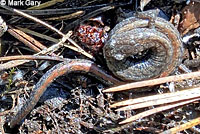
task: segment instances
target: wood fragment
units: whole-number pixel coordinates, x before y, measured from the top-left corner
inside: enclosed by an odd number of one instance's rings
[[[15,61],[11,61],[1,64],[0,65],[0,71],[1,71],[15,67],[23,64],[30,61],[31,60],[13,60]]]
[[[48,60],[63,61],[67,61],[65,60],[67,59],[56,56],[44,56],[30,55],[17,55],[15,56],[10,56],[0,57],[0,61],[4,61],[15,60]]]
[[[185,74],[171,76],[159,78],[148,80],[136,82],[126,84],[115,87],[112,87],[103,91],[104,93],[111,92],[116,92],[120,91],[129,90],[135,88],[150,86],[152,86],[165,83],[168,82],[179,81],[187,79],[191,79],[195,78],[200,77],[200,71],[195,71],[197,72],[193,72]]]
[[[183,124],[170,129],[165,131],[159,134],[175,134],[179,132],[193,127],[200,124],[200,117],[197,118],[192,120],[188,122]]]
[[[28,46],[29,44],[29,47],[34,48],[35,51],[35,48],[36,47],[37,47],[39,51],[37,51],[35,52],[39,52],[44,49],[46,49],[48,48],[41,43],[25,33],[19,29],[11,27],[11,26],[8,27],[11,29],[8,29],[8,32],[18,39],[24,43],[25,45],[25,42]],[[22,36],[21,37],[23,38],[17,38],[18,37]],[[26,40],[29,42],[31,43],[27,43]],[[13,34],[15,33],[18,35]],[[33,45],[30,45],[31,44]]]
[[[0,5],[0,7],[1,7],[7,10],[15,13],[31,20],[44,26],[50,30],[55,32],[61,36],[62,36],[63,39],[62,40],[65,40],[65,37],[68,35],[66,35],[57,29],[53,27],[45,22],[37,18],[23,12],[19,10],[8,7],[9,6]],[[81,50],[81,53],[83,53],[89,57],[90,58],[94,60],[95,60],[93,56],[85,51],[72,40],[73,39],[68,38],[67,39],[69,42],[77,47]],[[107,9],[113,9],[112,5],[110,8]],[[65,43],[63,41],[61,42]],[[68,30],[67,32],[69,32]]]
[[[22,36],[12,29],[8,29],[7,31],[13,36],[17,39],[24,43],[26,45],[33,50],[37,52],[40,52],[41,50],[41,49],[37,47],[30,42]]]
[[[26,28],[21,28],[19,27],[17,28],[24,32],[35,36],[40,38],[45,39],[49,41],[51,41],[55,43],[59,43],[61,41],[59,40],[46,35],[33,31]],[[78,48],[71,45],[69,45],[65,43],[63,43],[63,46],[75,51],[82,54],[87,57],[91,59],[95,59],[94,58],[93,56],[89,54],[80,47],[77,45],[76,44],[73,40],[72,43],[76,46],[78,46]]]
[[[167,93],[155,95],[147,96],[134,99],[130,99],[113,104],[110,106],[111,108],[123,106],[137,104],[148,103],[150,101],[155,101],[155,102],[159,100],[163,100],[165,99],[169,101],[171,101],[170,99],[176,98],[177,96],[182,97],[187,99],[187,97],[191,97],[189,96],[197,93],[198,94],[200,90],[200,87],[194,87],[196,88],[191,88],[186,90],[174,92],[172,93]],[[170,103],[166,101],[163,102],[164,103],[159,102],[156,103],[160,103],[163,104],[166,103]],[[178,98],[176,99],[180,99],[182,98]],[[152,103],[152,105],[156,105],[154,104]]]
[[[192,91],[184,93],[185,94],[179,94],[176,96],[171,97],[167,98],[151,100],[149,101],[136,104],[123,107],[116,110],[117,111],[131,110],[143,108],[153,106],[164,104],[170,103],[174,103],[180,101],[182,101],[195,98],[200,97],[200,88],[197,88],[197,90],[193,92]]]
[[[44,26],[50,30],[55,32],[61,36],[63,37],[66,35],[62,33],[62,32],[55,28],[43,21],[37,18],[32,16],[17,9],[12,8],[7,6],[1,5],[0,6],[1,7],[9,11],[13,12],[17,14],[33,21],[42,25],[43,26]]]
[[[170,109],[176,107],[188,104],[196,101],[200,99],[200,98],[193,98],[195,99],[188,100],[181,102],[177,103],[173,103],[169,105],[162,106],[152,109],[142,112],[131,117],[119,123],[119,124],[123,124],[135,121],[136,120],[143,118],[156,113]]]

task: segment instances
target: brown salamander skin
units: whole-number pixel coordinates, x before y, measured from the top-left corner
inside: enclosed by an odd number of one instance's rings
[[[108,40],[106,44],[103,49],[105,59],[109,68],[113,73],[117,77],[125,81],[135,81],[149,79],[149,78],[166,76],[173,72],[176,67],[180,64],[183,52],[182,42],[179,34],[175,27],[170,23],[161,18],[154,16],[152,17],[150,12],[147,14],[143,14],[142,17],[132,17],[127,19],[116,25],[114,29],[111,32]],[[60,76],[71,72],[78,71],[82,71],[90,74],[95,77],[99,80],[109,85],[119,85],[124,83],[120,81],[107,74],[102,70],[96,66],[93,62],[86,60],[68,60],[56,65],[42,76],[38,83],[36,84],[31,93],[30,98],[17,114],[10,122],[10,126],[13,127],[21,122],[26,116],[34,107],[48,86],[52,83],[54,79]]]
[[[91,73],[89,74],[95,77],[99,80],[108,85],[116,85],[123,84],[123,82],[121,82],[118,80],[107,74],[102,70],[96,66],[93,62],[86,60],[77,60],[73,59],[75,60],[69,60],[65,62],[60,63],[56,65],[48,71],[41,77],[39,81],[34,87],[32,92],[31,93],[30,98],[23,106],[18,112],[14,118],[10,121],[10,127],[12,128],[15,126],[20,124],[20,123],[34,107],[37,103],[44,92],[51,83],[58,77],[71,72],[81,71],[87,73]]]
[[[155,15],[151,16],[152,13],[150,11],[146,12],[143,12],[142,15],[137,15],[140,17],[134,17],[128,18],[116,25],[112,30],[109,36],[109,38],[105,45],[103,49],[105,58],[107,62],[107,65],[116,77],[126,81],[136,81],[143,80],[156,77],[161,77],[166,76],[172,73],[182,61],[183,47],[180,35],[176,28],[169,22],[161,18],[155,16]]]

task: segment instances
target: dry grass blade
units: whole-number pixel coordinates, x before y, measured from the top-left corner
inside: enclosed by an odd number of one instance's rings
[[[23,36],[19,34],[15,31],[12,29],[8,29],[7,31],[14,37],[22,42],[27,46],[33,50],[37,52],[40,52],[42,50],[36,46],[29,41],[29,40],[24,38]]]
[[[31,20],[36,22],[37,23],[41,24],[42,25],[50,30],[55,32],[61,36],[62,36],[62,43],[63,43],[67,40],[72,44],[78,48],[80,53],[85,54],[83,55],[87,55],[87,57],[88,57],[95,60],[93,56],[85,51],[76,43],[71,39],[69,37],[67,38],[66,39],[67,35],[66,35],[57,29],[53,27],[45,22],[37,18],[23,12],[19,10],[11,8],[7,6],[0,5],[0,7],[4,8],[5,9],[15,13]]]
[[[36,32],[26,28],[17,27],[17,28],[26,33],[40,38],[47,40],[52,42],[57,43],[59,42],[59,40],[46,35]]]
[[[32,16],[17,9],[14,9],[10,7],[2,5],[0,5],[0,7],[1,7],[5,9],[15,13],[31,20],[42,25],[51,30],[57,33],[61,36],[63,37],[66,35],[62,33],[62,32],[55,28],[43,21],[37,18]]]
[[[17,28],[24,32],[35,36],[38,37],[42,38],[43,39],[47,39],[45,40],[51,41],[55,43],[59,43],[61,41],[57,39],[51,37],[37,32],[24,28],[21,28],[19,27]],[[85,51],[81,48],[73,41],[71,42],[75,44],[75,46],[78,46],[78,48],[71,45],[67,45],[66,43],[63,43],[64,47],[66,47],[70,49],[80,53],[91,59],[94,59],[94,57]]]
[[[199,90],[199,87],[195,88],[193,88],[185,90],[172,93],[167,93],[155,95],[147,96],[134,99],[124,100],[126,101],[121,101],[111,105],[110,107],[115,108],[113,107],[118,107],[123,106],[136,104],[146,102],[155,100],[164,99],[175,97],[178,95],[184,95],[189,92],[196,92],[196,90]]]
[[[15,60],[48,60],[63,61],[67,61],[65,60],[67,59],[56,56],[44,56],[30,55],[17,55],[15,56],[10,56],[0,57],[0,61],[4,61]]]
[[[3,64],[0,64],[0,71],[12,68],[23,64],[30,61],[31,60],[13,60],[15,61],[10,61]]]
[[[200,117],[197,118],[192,120],[186,123],[179,126],[177,126],[168,130],[165,131],[159,134],[174,134],[180,132],[178,131],[183,131],[183,130],[191,128],[199,124],[200,124]]]
[[[200,88],[197,88],[199,89],[195,89],[197,90],[192,92],[190,90],[188,93],[184,93],[178,92],[181,94],[177,94],[177,96],[170,97],[161,99],[151,100],[146,102],[142,102],[137,104],[126,106],[118,109],[115,111],[119,111],[130,110],[137,109],[146,107],[159,105],[164,104],[170,103],[187,100],[190,99],[200,97]]]
[[[136,104],[149,103],[147,102],[153,101],[155,102],[159,100],[172,99],[178,97],[176,96],[182,97],[187,99],[187,98],[191,96],[189,95],[194,95],[199,94],[200,88],[200,87],[194,87],[196,88],[191,88],[186,90],[174,92],[172,93],[167,93],[155,95],[147,96],[134,99],[131,99],[119,102],[116,103],[111,105],[110,107],[115,108],[113,107],[118,107],[123,106]],[[165,103],[166,102],[167,104],[167,101],[163,102]],[[179,99],[181,98],[176,98]],[[156,104],[151,104],[154,105]],[[159,101],[158,103],[160,103]]]
[[[195,78],[200,77],[200,71],[195,71],[197,72],[193,72],[185,74],[171,76],[165,77],[149,80],[142,81],[130,83],[122,85],[115,87],[110,88],[103,91],[104,93],[109,92],[115,92],[122,91],[135,88],[143,87],[147,86],[151,86],[160,84],[168,82],[176,81],[180,81],[182,80]]]
[[[169,105],[162,106],[149,110],[142,112],[131,117],[119,123],[119,124],[123,124],[135,121],[136,120],[143,118],[156,113],[170,109],[176,107],[191,103],[196,101],[200,99],[200,98],[195,98],[193,99],[180,102],[173,103]]]
[[[14,28],[10,26],[8,27],[18,34],[27,40],[32,44],[42,50],[43,49],[47,49],[47,47],[42,44],[38,41],[33,38],[22,31],[16,28]]]

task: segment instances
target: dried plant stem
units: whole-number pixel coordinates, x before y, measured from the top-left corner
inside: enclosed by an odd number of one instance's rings
[[[33,31],[26,28],[21,28],[19,27],[17,28],[24,32],[38,37],[45,39],[49,41],[51,41],[55,43],[59,43],[61,41],[59,40],[46,35]],[[95,59],[94,58],[93,56],[89,54],[80,47],[72,40],[71,41],[74,45],[75,46],[68,45],[65,43],[63,43],[64,47],[66,47],[70,49],[80,53],[91,59]],[[73,47],[76,46],[78,47]]]
[[[190,91],[183,93],[179,92],[179,94],[177,94],[177,96],[162,98],[164,99],[157,99],[148,101],[135,104],[127,106],[117,109],[117,111],[131,110],[136,109],[147,107],[159,105],[164,104],[170,103],[174,103],[180,101],[182,101],[194,98],[200,97],[200,88],[197,88],[192,91]]]
[[[0,61],[4,61],[15,60],[48,60],[63,61],[67,61],[65,60],[67,59],[63,58],[56,56],[57,57],[53,56],[43,56],[29,55],[18,55],[16,56],[10,56],[0,57]]]
[[[57,43],[59,42],[59,40],[49,36],[39,33],[29,29],[25,28],[17,27],[19,29],[24,32],[28,34],[33,35],[40,38],[47,40],[52,42]]]
[[[165,131],[159,134],[174,134],[180,132],[178,131],[183,131],[183,130],[191,128],[199,124],[200,124],[200,117],[197,118],[192,120],[186,123],[175,127]]]
[[[167,93],[155,95],[147,96],[134,99],[130,99],[123,101],[121,101],[111,105],[110,107],[115,108],[113,107],[118,107],[123,106],[137,104],[146,103],[147,101],[147,103],[151,101],[154,101],[157,103],[161,103],[156,101],[166,99],[169,99],[170,102],[170,99],[176,98],[178,96],[185,98],[190,97],[190,95],[197,94],[198,94],[197,96],[199,95],[200,89],[200,87],[194,87],[196,88],[191,88],[186,90],[174,92],[172,93]],[[160,104],[168,103],[170,103],[166,101]],[[180,99],[182,98],[178,98],[176,99]],[[152,103],[152,105],[156,105],[154,104]]]
[[[42,25],[51,30],[55,32],[61,36],[64,37],[65,36],[62,32],[55,28],[43,21],[42,21],[39,19],[23,12],[17,9],[14,9],[10,7],[2,5],[0,5],[0,7],[4,8],[5,9],[15,13],[26,18],[36,22]]]
[[[62,35],[62,42],[63,44],[65,39],[65,41],[67,40],[79,49],[80,49],[80,52],[85,54],[83,55],[87,55],[89,58],[94,59],[94,57],[88,53],[86,52],[71,39],[69,37],[67,38],[65,37],[69,35],[66,35],[57,29],[53,27],[45,22],[37,18],[23,12],[19,10],[11,8],[7,6],[0,5],[0,7],[4,8],[5,9],[15,13],[31,20],[36,22],[37,23],[38,23],[44,26],[52,31],[53,31],[60,35],[61,37]]]
[[[26,39],[22,36],[18,34],[15,30],[11,29],[6,30],[13,36],[22,42],[26,45],[33,50],[37,52],[40,52],[42,50],[31,43],[31,42]]]
[[[180,102],[173,103],[169,105],[162,106],[149,110],[145,111],[135,115],[136,116],[133,116],[119,123],[119,124],[123,124],[135,121],[135,120],[143,118],[156,113],[170,109],[176,107],[188,104],[196,101],[200,99],[200,98],[195,98],[193,99]]]
[[[23,64],[30,61],[31,60],[13,60],[15,61],[11,61],[1,64],[0,65],[0,71],[12,68]]]
[[[15,37],[21,41],[22,41],[25,45],[26,41],[31,42],[26,45],[33,44],[28,47],[32,46],[33,48],[36,47],[39,49],[40,49],[40,51],[44,49],[46,49],[48,48],[41,43],[25,33],[19,29],[11,27],[10,25],[9,28],[11,28],[7,31]],[[16,37],[21,37],[19,38]],[[37,52],[39,52],[38,50]]]
[[[165,77],[149,80],[142,81],[130,83],[122,85],[115,87],[110,88],[103,91],[103,92],[107,93],[105,92],[115,92],[127,90],[135,88],[143,87],[147,86],[151,86],[160,84],[168,82],[176,81],[180,81],[182,80],[195,78],[200,77],[200,71],[195,71],[197,72],[193,72],[185,74],[171,76]]]

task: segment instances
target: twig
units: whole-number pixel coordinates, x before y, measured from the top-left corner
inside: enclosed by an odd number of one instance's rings
[[[115,92],[127,90],[135,88],[150,86],[156,85],[168,82],[176,81],[180,81],[182,80],[195,78],[200,77],[200,71],[195,71],[197,72],[193,72],[185,74],[171,76],[160,78],[149,80],[142,81],[130,83],[122,85],[115,87],[110,88],[103,91],[104,93],[109,92]]]
[[[13,61],[10,61],[3,64],[0,64],[0,71],[1,71],[15,67],[23,64],[30,61],[31,60],[17,60]]]
[[[196,101],[200,99],[200,98],[193,98],[195,99],[187,100],[182,102],[170,104],[171,105],[162,106],[149,110],[145,111],[135,115],[136,116],[133,116],[119,123],[119,124],[123,124],[131,122],[136,120],[139,119],[143,118],[156,113],[170,109],[176,107],[191,103]]]
[[[1,134],[5,134],[4,128],[3,125],[4,125],[3,116],[0,116],[0,132]]]
[[[18,27],[18,29],[19,29],[26,33],[39,37],[43,39],[45,39],[49,41],[51,41],[55,43],[59,43],[61,41],[59,40],[46,35],[33,31],[26,28],[22,28]],[[88,57],[90,57],[90,55],[87,55],[87,52],[86,54],[82,48],[81,49],[73,46],[68,45],[65,43],[63,43],[64,46],[71,49],[75,51],[83,54],[84,55]]]
[[[23,43],[33,49],[37,52],[39,52],[44,49],[47,49],[47,47],[42,44],[38,41],[33,38],[22,31],[16,28],[14,28],[10,26],[8,27],[11,29],[8,29],[8,32],[16,38],[23,42]]]
[[[56,43],[60,42],[59,41],[59,40],[49,36],[39,33],[29,29],[25,28],[17,27],[19,29],[24,32],[28,34],[30,34],[43,39]]]
[[[22,30],[22,31],[35,36],[39,37],[43,39],[47,39],[45,40],[51,41],[55,43],[59,43],[61,41],[59,40],[46,35],[42,34],[39,33],[25,28],[22,28],[18,27],[18,29]],[[89,54],[80,47],[79,48],[78,44],[76,44],[73,40],[71,41],[74,45],[75,46],[68,45],[65,43],[63,43],[63,46],[75,51],[82,54],[91,59],[94,59],[94,57]],[[76,46],[78,47],[73,47]]]
[[[53,31],[57,33],[61,36],[64,37],[65,36],[62,32],[55,28],[43,21],[42,21],[39,19],[23,12],[17,9],[14,9],[10,7],[2,5],[0,5],[0,7],[4,8],[4,9],[8,10],[17,14],[33,21],[40,24]]]
[[[40,52],[41,50],[41,49],[37,47],[27,40],[22,36],[17,33],[17,32],[12,29],[8,29],[7,31],[13,36],[17,39],[19,40],[32,49],[37,52]]]
[[[183,91],[178,92],[177,96],[168,97],[161,99],[156,99],[155,97],[155,100],[150,100],[148,101],[135,104],[123,107],[116,110],[117,111],[131,110],[136,109],[152,106],[161,105],[161,104],[174,103],[180,101],[182,101],[194,98],[200,97],[200,87],[199,87],[197,88],[196,88],[187,92],[183,92]],[[172,95],[174,94],[173,92]]]
[[[69,38],[72,34],[72,32],[70,31],[65,35],[64,35],[62,39],[57,43],[53,45],[48,48],[41,51],[42,52],[37,53],[37,55],[42,54],[46,54],[50,52],[52,53],[52,52],[56,51],[61,47],[62,47],[64,42],[68,39],[69,39]]]
[[[62,36],[62,44],[64,43],[64,39],[66,42],[66,39],[65,38],[69,35],[66,35],[57,29],[53,27],[45,22],[37,18],[22,12],[22,11],[15,9],[11,8],[7,6],[0,5],[0,7],[1,7],[8,10],[18,14],[24,17],[34,21],[40,24],[53,31],[57,33],[61,36]],[[79,49],[80,49],[80,51],[82,54],[83,52],[85,56],[86,55],[90,58],[94,60],[95,60],[93,56],[85,51],[79,46],[74,41],[68,37],[67,39],[68,41]],[[69,32],[68,30],[67,32]]]
[[[111,105],[110,107],[112,108],[117,107],[129,105],[138,104],[145,103],[150,101],[154,101],[156,102],[158,100],[167,99],[176,98],[178,96],[185,96],[183,95],[187,96],[198,93],[200,91],[200,87],[195,87],[197,88],[192,88],[185,90],[171,93],[167,93],[155,95],[147,96],[134,99],[131,99],[119,102],[116,103]],[[153,102],[152,105],[154,105]],[[179,99],[178,97],[177,99]]]
[[[106,133],[104,134],[109,133],[107,134],[111,133],[109,134],[113,133],[116,133],[121,131],[125,129],[130,127],[132,124],[133,123],[126,123],[128,124],[119,125],[115,128],[108,129],[103,131],[103,133]]]
[[[65,58],[61,58],[57,56],[43,56],[29,55],[18,55],[16,56],[10,56],[0,57],[0,61],[4,61],[15,60],[49,60],[62,61],[66,61],[66,59]]]
[[[200,124],[200,117],[197,118],[192,120],[186,123],[175,127],[165,131],[159,134],[174,134],[180,132],[178,131],[183,131],[183,130],[191,128],[199,124]]]

